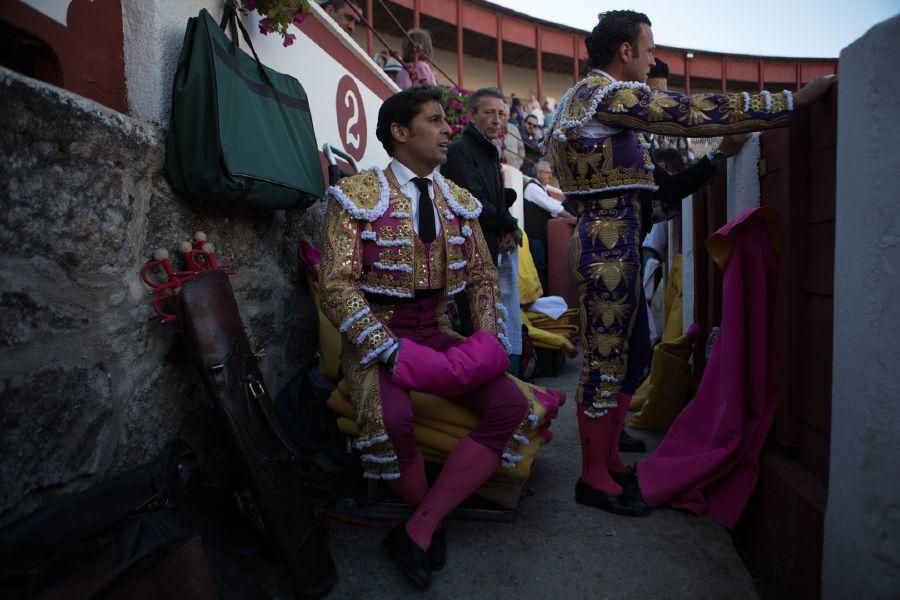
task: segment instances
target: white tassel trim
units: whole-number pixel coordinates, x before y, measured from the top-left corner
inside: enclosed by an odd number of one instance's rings
[[[453,270],[460,270],[466,268],[467,264],[468,264],[466,260],[459,261],[455,261],[448,264],[448,269]]]
[[[596,402],[592,403],[592,407],[599,410],[604,409],[614,408],[618,407],[618,403],[615,401],[608,401],[604,402]]]
[[[601,381],[611,382],[615,383],[619,381],[620,380],[616,377],[612,375],[602,374],[600,377]]]
[[[760,93],[763,95],[765,102],[765,108],[766,112],[770,112],[772,107],[772,97],[770,92],[764,90]]]
[[[389,339],[365,356],[360,360],[360,365],[365,366],[369,365],[373,360],[379,356],[386,350],[396,343],[394,339]]]
[[[389,438],[387,434],[383,434],[376,436],[365,439],[359,439],[353,444],[356,449],[361,450],[372,446],[381,443],[387,442]]]
[[[450,221],[454,220],[454,215],[449,209],[444,211],[444,215],[447,220]]]
[[[377,240],[377,235],[375,231],[367,230],[365,231],[364,231],[360,234],[360,238],[364,240]]]
[[[605,398],[609,398],[614,396],[615,394],[614,392],[607,390],[601,392],[601,397]]]
[[[787,107],[787,110],[792,112],[794,109],[794,104],[793,93],[789,90],[786,89],[782,91],[785,95]]]
[[[387,271],[393,271],[406,272],[411,273],[413,270],[412,266],[402,263],[394,265],[387,264],[377,261],[373,265],[376,269]]]
[[[464,245],[465,243],[465,238],[461,236],[453,236],[448,238],[448,243],[451,245]]]
[[[514,466],[523,460],[524,457],[521,454],[512,452],[508,450],[503,452],[502,458],[505,463],[509,463]],[[509,466],[505,468],[510,468]]]
[[[370,312],[370,307],[365,307],[343,321],[339,328],[339,333],[344,333],[350,328],[353,323]]]
[[[511,344],[508,338],[505,333],[499,332],[498,331],[497,336],[499,340],[504,347],[507,354],[512,354],[512,349]]]
[[[470,237],[473,235],[473,231],[471,227],[468,225],[464,225],[461,229],[461,231],[462,235],[466,237]]]
[[[530,441],[527,437],[522,434],[518,433],[517,433],[513,435],[513,439],[518,442],[522,445],[527,445],[531,442]]]
[[[388,184],[383,172],[379,168],[374,168],[370,170],[375,172],[381,185],[379,201],[373,209],[360,209],[352,200],[348,198],[338,186],[331,186],[327,189],[327,193],[331,194],[343,207],[343,208],[355,218],[360,220],[373,221],[382,216],[388,208],[389,200],[389,193]]]
[[[376,241],[376,245],[380,247],[408,246],[412,246],[413,244],[411,239],[405,238],[393,240],[388,240],[381,238]]]
[[[610,191],[623,190],[633,190],[644,189],[652,191],[656,191],[660,188],[654,184],[636,183],[634,184],[626,184],[615,186],[610,186],[602,188],[592,188],[588,190],[580,191],[582,190],[574,191],[565,191],[565,195],[588,194]]]
[[[482,210],[482,203],[472,195],[472,199],[475,204],[475,209],[468,210],[461,206],[451,191],[446,181],[438,172],[434,172],[434,179],[451,209],[455,214],[463,218],[473,220],[478,218]]]
[[[501,314],[502,319],[507,320],[509,319],[509,315],[507,309],[502,303],[498,302],[495,305],[495,307]]]
[[[748,112],[750,108],[750,94],[747,92],[742,92],[743,102],[743,112]]]
[[[401,219],[402,218],[410,218],[413,216],[409,213],[404,211],[394,211],[389,215],[393,218]]]
[[[381,464],[386,464],[394,462],[397,462],[398,458],[394,455],[381,456],[369,454],[362,454],[360,457],[363,462],[367,462]]]
[[[650,88],[646,84],[633,81],[629,82],[621,81],[616,81],[609,84],[593,94],[591,100],[589,107],[584,117],[576,120],[565,118],[560,118],[558,126],[554,127],[554,134],[559,139],[565,139],[564,129],[575,129],[581,127],[594,118],[598,106],[608,95],[620,89],[636,89],[648,94],[652,93]],[[575,87],[572,87],[564,97],[565,102],[567,105],[571,97],[569,93],[574,91]],[[559,110],[562,111],[562,102]]]
[[[366,338],[376,331],[382,327],[382,323],[376,323],[361,331],[358,335],[354,341],[355,345],[360,346]]]
[[[462,282],[458,287],[448,292],[448,296],[452,296],[461,292],[465,290],[466,286],[466,282]]]
[[[377,473],[371,473],[364,470],[363,476],[364,478],[373,479],[378,479],[391,480],[400,478],[401,475],[398,470],[397,472]]]
[[[385,295],[403,298],[410,298],[415,297],[413,293],[386,288],[378,286],[373,286],[365,284],[360,284],[360,289],[365,292],[376,294]]]

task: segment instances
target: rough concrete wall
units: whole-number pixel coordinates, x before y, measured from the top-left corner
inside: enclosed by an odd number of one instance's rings
[[[900,222],[897,197],[900,186],[900,120],[900,81],[896,76],[896,57],[900,55],[900,15],[878,25],[841,53],[839,94],[835,236],[834,335],[831,451],[828,504],[826,514],[822,588],[824,598],[897,598],[900,591],[900,381],[900,345],[897,338],[900,327]]]
[[[187,21],[191,17],[197,16],[201,9],[206,8],[216,19],[222,15],[224,0],[180,0],[176,2],[161,0],[122,0],[125,49],[125,70],[128,99],[129,114],[134,117],[167,127],[171,100],[171,89]]]
[[[760,142],[759,143],[760,133],[753,133],[737,155],[729,159],[727,174],[727,204],[726,217],[729,222],[733,220],[749,209],[760,207],[759,159],[761,155]]]
[[[693,195],[682,200],[682,211],[681,215],[682,229],[682,318],[682,332],[686,332],[695,321],[694,256],[693,207]]]
[[[315,352],[316,318],[305,286],[297,279],[295,251],[302,236],[315,237],[321,226],[318,211],[256,212],[190,203],[173,195],[162,174],[164,131],[48,85],[0,69],[0,217],[0,431],[0,526],[26,513],[53,496],[72,493],[117,472],[149,460],[176,431],[185,414],[207,398],[192,368],[165,359],[175,339],[175,326],[162,326],[151,311],[148,294],[139,280],[139,270],[155,246],[177,250],[177,242],[202,229],[238,272],[232,281],[252,343],[268,350],[262,367],[270,390],[275,394]]]

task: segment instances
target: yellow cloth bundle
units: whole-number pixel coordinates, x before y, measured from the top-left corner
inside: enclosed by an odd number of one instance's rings
[[[527,235],[522,231],[523,243],[521,248],[518,253],[518,277],[519,299],[520,304],[525,305],[530,304],[539,298],[543,295],[543,291],[536,268],[531,255],[529,243]]]

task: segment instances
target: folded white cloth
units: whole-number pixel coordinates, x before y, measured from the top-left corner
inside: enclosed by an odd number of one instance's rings
[[[555,320],[559,318],[569,309],[565,299],[559,296],[545,296],[539,298],[530,305],[526,306],[526,310],[543,314]]]

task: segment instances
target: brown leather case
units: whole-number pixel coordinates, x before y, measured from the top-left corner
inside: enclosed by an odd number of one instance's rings
[[[335,567],[322,529],[317,523],[311,504],[303,493],[297,463],[298,455],[277,421],[273,405],[242,323],[228,276],[220,271],[203,271],[182,286],[178,303],[178,324],[192,358],[210,393],[217,422],[233,457],[245,474],[269,535],[276,541],[287,564],[299,596],[316,598],[328,594],[336,579]]]

